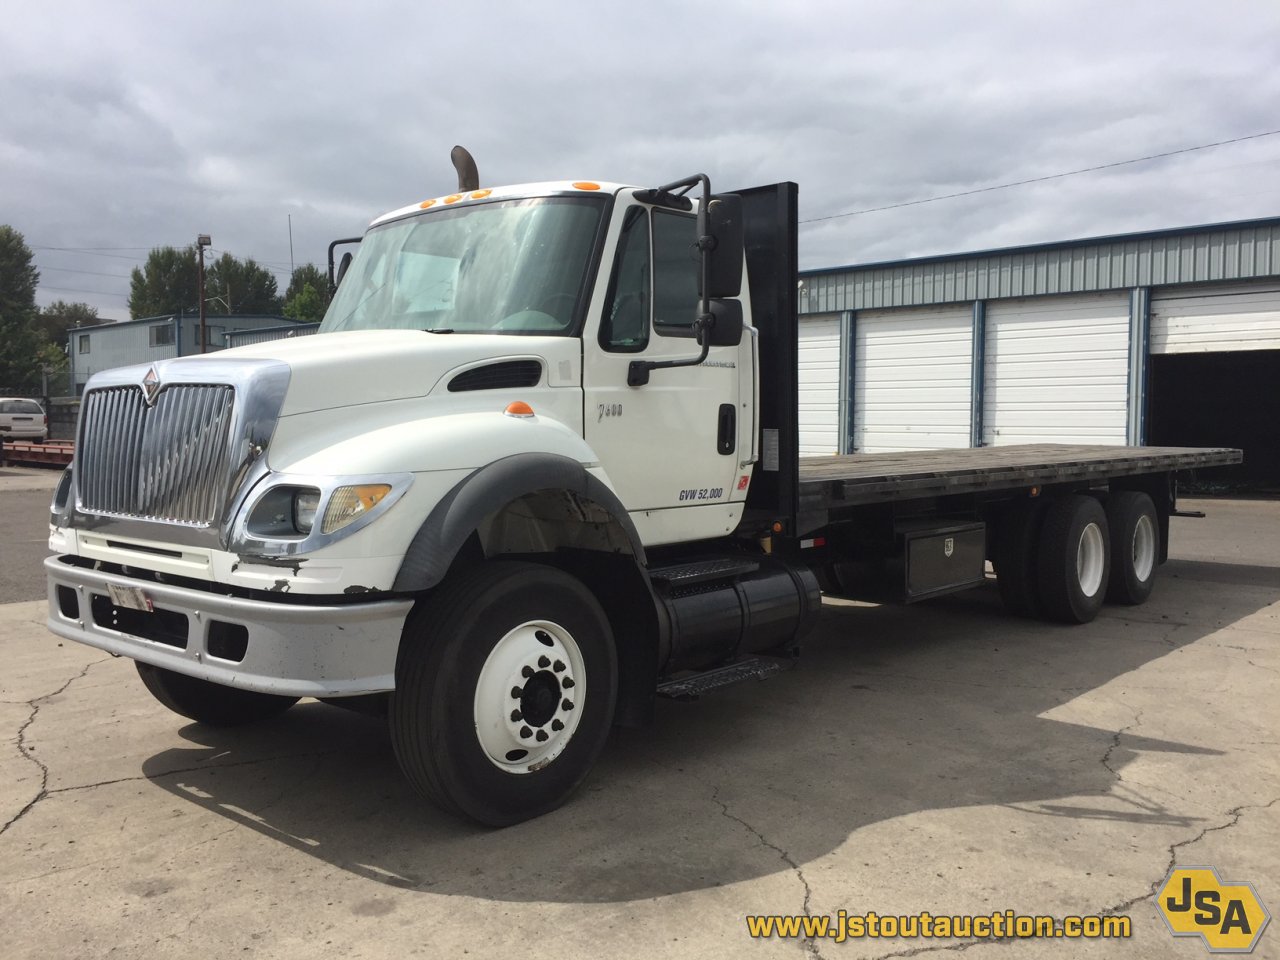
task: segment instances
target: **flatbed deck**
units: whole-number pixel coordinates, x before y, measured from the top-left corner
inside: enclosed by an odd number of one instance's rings
[[[845,506],[925,498],[1031,486],[1086,481],[1241,463],[1242,453],[1239,449],[1047,444],[850,455],[800,459],[800,512],[822,511]]]

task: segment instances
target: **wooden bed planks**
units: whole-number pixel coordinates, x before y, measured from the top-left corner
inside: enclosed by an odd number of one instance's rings
[[[1136,447],[1093,445],[1036,444],[1028,445],[850,455],[801,459],[799,473],[801,510],[957,494],[1043,484],[1081,481],[1227,465],[1242,461],[1240,450],[1221,448]]]

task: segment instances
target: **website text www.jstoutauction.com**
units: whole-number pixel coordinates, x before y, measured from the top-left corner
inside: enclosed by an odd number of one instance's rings
[[[833,915],[747,915],[746,920],[749,936],[758,939],[824,939],[839,943],[847,940],[900,938],[911,939],[1124,939],[1130,937],[1132,925],[1129,916],[1022,916],[1010,910],[983,915],[936,915],[926,912],[908,915],[882,915],[872,912],[852,914],[842,910]]]

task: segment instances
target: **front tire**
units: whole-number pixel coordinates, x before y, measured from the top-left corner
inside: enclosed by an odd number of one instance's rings
[[[1046,616],[1062,622],[1082,624],[1094,619],[1103,604],[1109,575],[1111,551],[1106,513],[1097,499],[1083,495],[1068,495],[1054,501],[1048,509],[1041,532],[1038,556],[1040,595]]]
[[[604,746],[612,722],[617,688],[616,654],[610,624],[595,597],[580,581],[558,569],[527,562],[487,561],[445,581],[406,621],[389,713],[392,743],[401,768],[415,788],[438,807],[489,826],[505,826],[541,815],[563,804],[587,775]]]
[[[135,660],[138,673],[149,692],[162,704],[180,715],[209,726],[226,727],[248,724],[276,716],[295,704],[299,698],[267,694],[230,687],[191,677]]]

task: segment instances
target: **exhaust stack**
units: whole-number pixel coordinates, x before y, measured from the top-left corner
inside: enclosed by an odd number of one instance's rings
[[[458,191],[465,191],[475,190],[479,188],[479,180],[476,162],[468,150],[460,145],[455,145],[451,152],[451,159],[458,176]]]

